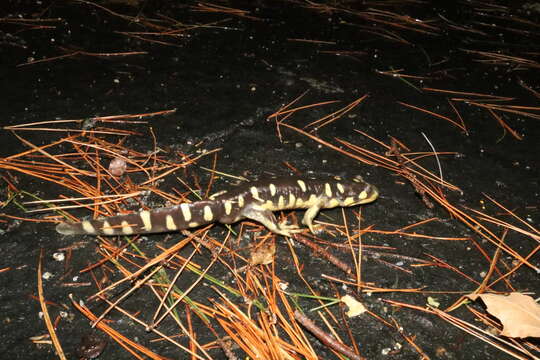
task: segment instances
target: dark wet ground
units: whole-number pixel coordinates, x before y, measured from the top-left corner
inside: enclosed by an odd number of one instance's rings
[[[371,167],[346,157],[288,129],[281,128],[283,142],[277,137],[275,122],[266,117],[309,90],[297,106],[338,99],[341,104],[304,110],[287,122],[300,128],[369,93],[369,98],[345,116],[312,134],[329,141],[339,138],[384,155],[384,149],[353,130],[360,130],[388,144],[393,136],[414,152],[432,152],[424,134],[437,151],[456,153],[439,156],[444,178],[464,192],[447,192],[449,201],[460,208],[469,207],[512,221],[482,195],[487,193],[534,227],[539,223],[538,161],[540,132],[537,119],[506,112],[497,112],[523,140],[511,136],[485,109],[460,102],[456,104],[468,130],[468,135],[446,121],[403,106],[400,101],[457,119],[446,98],[465,97],[417,90],[426,87],[516,98],[503,104],[538,107],[537,93],[540,46],[539,16],[532,2],[519,7],[513,2],[464,2],[450,7],[443,2],[384,6],[380,3],[332,2],[334,12],[307,6],[308,2],[218,2],[224,6],[247,10],[253,18],[196,11],[196,1],[185,6],[177,2],[143,2],[130,5],[103,3],[113,14],[89,3],[38,2],[12,1],[0,24],[2,125],[125,114],[136,114],[175,109],[173,114],[148,119],[159,146],[168,155],[178,151],[185,154],[220,148],[217,170],[254,179],[291,173],[287,163],[303,174],[361,175],[380,189],[380,199],[362,209],[362,226],[374,225],[378,230],[394,230],[434,216],[440,219],[421,227],[418,232],[441,237],[470,237],[492,256],[496,249],[437,205],[430,210],[405,180],[380,167]],[[69,359],[78,358],[82,337],[108,337],[90,328],[89,321],[73,308],[67,294],[83,300],[97,291],[88,273],[76,277],[81,269],[100,259],[94,237],[67,238],[56,233],[52,224],[23,222],[18,228],[6,217],[2,227],[16,227],[0,236],[1,268],[10,268],[0,275],[1,346],[4,359],[55,359],[51,344],[35,345],[29,338],[47,333],[37,298],[37,265],[41,248],[44,252],[43,269],[54,276],[44,282],[44,291],[53,320],[63,313],[56,330]],[[393,308],[382,299],[425,306],[428,294],[388,293],[360,297],[369,310],[390,321],[395,321],[431,359],[504,359],[512,357],[438,318],[415,310]],[[448,241],[369,233],[363,237],[364,244],[394,246],[397,254],[426,260],[430,254],[446,262],[479,282],[490,266],[471,241]],[[386,288],[422,288],[433,291],[474,291],[476,286],[455,272],[437,267],[412,267],[412,262],[397,258],[383,260],[411,271],[406,273],[368,256],[363,264],[363,280]],[[362,357],[372,359],[416,359],[422,357],[396,332],[369,315],[348,321]],[[114,312],[110,326],[166,358],[189,358],[180,349],[163,342],[151,342],[156,336]],[[320,278],[321,273],[343,278],[343,274],[325,260],[314,257],[306,248],[298,247],[305,275],[321,295],[335,296],[335,286]],[[371,8],[428,20],[430,34],[417,32],[356,16],[352,11],[366,11]],[[182,35],[135,38],[117,33],[123,31],[157,31],[118,15],[162,19],[160,25],[172,27],[169,18],[186,25],[214,24],[185,30]],[[0,174],[21,189],[47,199],[73,194],[58,186],[5,169]],[[292,292],[308,292],[296,273],[286,243],[279,238],[275,260],[277,275],[288,282]],[[510,277],[516,291],[534,292],[539,289],[538,274],[524,265]],[[143,136],[130,136],[125,145],[142,153],[155,149],[148,125],[122,126],[142,132]],[[531,237],[510,230],[504,241],[524,257],[538,245]],[[533,61],[527,64],[478,62],[487,58],[464,50],[499,52]],[[2,158],[28,149],[10,131],[1,131]],[[124,306],[133,311],[156,308],[152,293],[139,290]],[[20,135],[37,145],[50,143],[65,133],[19,131]],[[159,241],[169,248],[175,241],[155,234],[138,245],[154,256]],[[100,359],[128,359],[133,357],[114,343],[109,343]],[[84,244],[72,252],[69,262],[55,260],[52,255],[80,240]],[[187,174],[180,171],[159,185],[164,192],[181,186],[176,178]],[[436,294],[442,310],[458,299],[460,294]],[[11,202],[2,213],[39,219],[44,215],[26,215]],[[403,74],[425,77],[423,81],[387,76],[380,73],[400,69]],[[321,359],[337,358],[326,348],[310,338]],[[320,220],[342,223],[341,211],[326,211]],[[210,179],[205,171],[193,166],[188,174],[199,176],[203,189]],[[435,174],[439,173],[435,158],[428,157],[418,162]],[[60,19],[28,26],[6,19]],[[483,327],[462,307],[451,314]],[[84,54],[33,64],[24,63],[69,54],[79,50]],[[193,295],[202,301],[217,294],[204,288]],[[201,344],[215,339],[204,326],[199,333]],[[227,270],[216,266],[211,275],[228,281]],[[92,56],[140,50],[146,53],[128,56]],[[212,168],[212,157],[204,157],[197,165]],[[87,305],[99,315],[104,307],[91,301]],[[215,189],[225,188],[230,181],[217,179]],[[504,253],[501,261],[510,266],[515,259]],[[215,359],[225,358],[218,348],[210,352]],[[2,185],[2,202],[8,198],[6,181]],[[220,225],[212,230],[216,236],[226,233]],[[540,262],[537,254],[528,260],[538,268]],[[65,283],[90,283],[86,286],[70,287]],[[500,283],[493,290],[510,291]],[[500,237],[504,229],[491,226]],[[395,24],[396,18],[380,17]],[[316,305],[299,302],[307,309]],[[91,213],[73,212],[79,217]]]

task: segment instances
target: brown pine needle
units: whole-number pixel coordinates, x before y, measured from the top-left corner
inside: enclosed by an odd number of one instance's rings
[[[105,195],[89,197],[68,198],[58,199],[54,199],[34,201],[23,202],[24,205],[50,203],[67,202],[71,201],[92,200],[112,198],[120,199],[137,196],[141,194],[141,191],[137,191],[129,194],[111,195]]]
[[[71,140],[66,140],[66,142],[77,145],[87,148],[96,149],[106,153],[111,154],[114,158],[118,158],[132,165],[145,173],[149,178],[150,176],[147,170],[138,164],[138,163],[119,153],[104,147],[98,145],[82,142]],[[108,174],[108,169],[102,169],[105,170]]]
[[[149,261],[142,267],[138,270],[130,275],[125,277],[118,281],[101,290],[95,294],[90,297],[91,300],[97,297],[101,297],[106,292],[129,280],[136,278],[150,268],[164,261],[170,256],[174,254],[185,246],[192,241],[192,235],[175,244],[171,247]]]
[[[507,105],[501,105],[481,103],[476,101],[469,101],[465,100],[467,104],[489,109],[515,114],[534,119],[540,119],[540,114],[536,114],[532,112],[522,111],[518,111],[521,109],[527,110],[540,111],[540,107],[531,107],[533,108],[525,107],[515,107]]]
[[[425,87],[423,87],[422,90],[427,91],[456,95],[467,96],[481,97],[497,99],[507,101],[514,100],[514,98],[505,97],[488,94],[469,92],[454,91],[452,90],[440,89]]]
[[[532,359],[527,355],[531,354],[524,348],[520,348],[510,341],[506,340],[502,337],[491,334],[489,331],[483,330],[474,325],[435,308],[430,308],[434,313],[451,324],[457,327],[481,340],[518,359],[527,360]]]
[[[262,19],[249,15],[250,11],[233,8],[228,7],[209,3],[203,3],[199,3],[195,6],[191,6],[194,11],[204,12],[217,13],[221,13],[240,17],[258,21],[262,20]]]
[[[488,195],[484,193],[482,194],[500,208],[517,220],[526,226],[537,234],[540,235],[540,230],[537,229],[528,222],[519,217],[513,212],[504,206]]]
[[[215,148],[217,149],[210,150],[192,158],[180,164],[177,164],[168,170],[156,176],[154,176],[140,184],[142,187],[142,185],[146,185],[154,182],[182,168],[186,167],[190,164],[194,163],[201,158],[208,155],[218,152],[222,150],[222,148]]]
[[[500,259],[501,251],[500,247],[499,246],[496,250],[491,262],[490,261],[490,266],[488,271],[486,275],[484,277],[481,284],[476,290],[471,293],[473,294],[479,294],[484,293],[487,288],[488,288],[488,284],[491,277],[496,268],[496,265]],[[506,230],[501,237],[501,241],[502,243],[505,239],[507,232]]]
[[[170,360],[157,354],[156,354],[144,346],[129,339],[103,322],[100,322],[97,326],[97,328],[105,332],[115,341],[134,356],[143,359],[134,351],[136,350],[141,352],[152,359],[157,360]],[[70,298],[74,307],[78,310],[92,322],[96,321],[97,317],[85,306],[76,302],[71,294]],[[189,350],[159,331],[154,329],[153,332],[177,346],[185,350],[189,353]],[[140,324],[144,324],[143,322],[128,312],[118,307],[115,309],[129,317],[134,321]],[[208,358],[203,358],[196,354],[191,354],[197,358],[195,359],[204,360],[208,360]],[[109,301],[105,299],[105,301]]]
[[[176,316],[172,316],[173,321],[175,321],[182,331],[190,340],[190,345],[195,348],[201,351],[206,357],[206,359],[211,359],[211,357],[203,347],[196,340],[191,334],[190,332],[184,325]],[[171,313],[171,312],[175,311],[176,307],[178,303],[171,306],[164,304],[167,313]],[[160,297],[155,288],[155,286],[150,286],[150,288],[153,292],[155,296],[160,298],[162,301],[166,299]],[[196,354],[194,349],[191,350],[184,347],[185,346],[180,346],[180,348],[186,351],[191,354]],[[155,326],[147,325],[146,327],[146,331],[155,331]]]
[[[461,124],[443,115],[435,113],[426,109],[422,108],[412,105],[399,101],[396,102],[406,107],[420,111],[428,114],[433,116],[447,121],[459,128],[463,131],[466,132],[466,128]]]
[[[492,115],[503,128],[504,130],[509,132],[513,137],[519,140],[522,140],[523,138],[505,122],[500,116],[495,113],[492,109],[488,108],[489,113]]]
[[[448,99],[447,100],[449,104],[452,108],[454,112],[459,120],[461,125],[461,127],[467,136],[469,135],[469,134],[464,121],[461,115],[455,106],[452,100]]]
[[[222,246],[218,250],[214,252],[214,255],[212,259],[205,269],[201,272],[196,280],[194,280],[188,288],[182,292],[182,295],[177,298],[174,303],[170,306],[170,310],[165,312],[158,319],[157,316],[160,311],[160,306],[156,311],[152,321],[152,327],[157,326],[163,319],[169,315],[171,310],[175,308],[203,279],[207,273],[218,259],[225,245],[229,238],[230,231],[227,236],[224,240]],[[186,259],[185,263],[182,268],[178,270],[177,274],[174,279],[176,280],[186,266],[190,265],[191,258],[193,257],[198,250],[200,245],[197,245],[190,256]],[[170,293],[175,282],[176,281],[172,281],[169,288],[166,294]],[[160,305],[163,305],[167,297],[163,295],[163,299]]]
[[[59,358],[63,360],[67,359],[64,353],[61,345],[56,334],[55,327],[52,323],[50,317],[45,301],[43,290],[42,269],[42,262],[44,251],[45,250],[41,249],[38,264],[37,274],[38,296],[43,315],[43,318],[54,346],[56,352]]]
[[[327,115],[320,119],[310,123],[303,127],[305,129],[309,128],[313,128],[312,132],[313,131],[317,130],[339,119],[357,106],[369,96],[367,94],[355,100],[351,103],[340,109],[328,115]]]
[[[71,170],[72,170],[82,175],[93,176],[95,176],[95,173],[86,171],[79,169],[78,169],[73,166],[68,164],[63,161],[43,150],[43,147],[38,147],[18,135],[13,131],[11,132],[22,142],[36,151],[40,152],[41,153],[47,157]]]
[[[115,198],[110,200],[105,201],[95,202],[95,201],[89,204],[67,205],[63,206],[58,206],[39,209],[31,210],[27,211],[27,213],[31,213],[49,211],[55,211],[60,210],[80,208],[84,207],[97,206],[113,203],[140,195],[142,191],[138,191],[130,194],[120,195],[114,195],[93,197],[75,198],[70,198],[53,200],[47,202],[56,202],[75,201],[81,199],[85,200],[89,200],[98,198],[111,197]],[[41,201],[39,202],[30,202],[33,203],[45,203],[48,201]]]
[[[517,271],[523,265],[537,253],[540,252],[540,245],[535,248],[529,252],[529,254],[524,257],[524,261],[522,263],[521,261],[505,274],[501,276],[497,279],[492,282],[488,287],[490,288],[497,283],[502,280],[508,281],[506,279],[511,275]]]
[[[506,229],[509,229],[527,236],[533,239],[538,242],[540,242],[540,236],[535,228],[532,228],[535,233],[532,233],[516,226],[509,223],[486,214],[474,209],[468,208],[467,209],[479,215],[479,219],[485,221],[489,222],[502,227]],[[531,224],[526,224],[529,225]]]
[[[272,114],[267,117],[269,119],[273,118],[277,118],[278,116],[282,116],[291,114],[301,110],[304,110],[309,108],[322,106],[335,103],[340,102],[339,100],[335,100],[327,101],[311,104],[305,105],[290,109],[288,109],[288,107],[301,98],[299,97],[276,112]],[[302,97],[305,93],[301,95]],[[283,120],[279,122],[281,123]]]

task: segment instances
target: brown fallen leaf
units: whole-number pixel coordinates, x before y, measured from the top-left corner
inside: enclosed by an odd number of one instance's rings
[[[271,263],[273,260],[276,249],[275,243],[271,241],[258,246],[251,251],[249,263],[252,265],[257,265],[261,264],[265,265]]]
[[[466,296],[473,301],[480,297],[486,305],[488,312],[499,319],[503,326],[503,330],[500,335],[517,338],[534,337],[540,337],[540,304],[536,303],[532,297],[515,292],[508,295],[488,294],[473,294]]]
[[[348,309],[349,310],[345,313],[349,317],[354,317],[359,315],[367,311],[367,310],[364,305],[357,300],[353,297],[349,295],[346,295],[340,298],[340,299],[343,303],[347,305]]]

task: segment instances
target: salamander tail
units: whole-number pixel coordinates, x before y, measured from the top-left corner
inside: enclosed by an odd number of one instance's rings
[[[56,231],[61,234],[64,235],[72,235],[85,233],[81,231],[80,226],[78,228],[77,223],[61,222],[63,223],[59,223],[56,227]]]

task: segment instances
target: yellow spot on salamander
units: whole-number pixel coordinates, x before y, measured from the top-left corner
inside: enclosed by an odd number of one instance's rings
[[[328,198],[331,198],[332,196],[332,192],[331,187],[329,183],[325,183],[325,193]]]
[[[367,193],[366,191],[362,191],[359,195],[359,197],[358,195],[359,199],[363,200],[367,198]]]
[[[242,195],[239,195],[238,198],[238,206],[241,210],[244,206],[244,203],[245,205],[244,199]]]
[[[293,208],[295,207],[296,199],[295,195],[291,192],[290,194],[289,192],[289,202],[288,206],[289,208]]]
[[[177,228],[177,227],[172,216],[171,215],[167,215],[165,221],[166,219],[166,226],[167,230],[173,231],[178,229]]]
[[[340,193],[344,193],[345,191],[345,190],[342,184],[341,183],[337,183],[337,188]]]
[[[298,208],[302,208],[304,206],[304,202],[301,198],[297,198],[296,201],[295,206]]]
[[[319,200],[318,196],[314,194],[311,194],[307,202],[306,203],[307,206],[313,206],[317,204]]]
[[[297,182],[300,187],[302,191],[302,192],[306,192],[307,191],[307,187],[305,182],[302,180],[297,180]]]
[[[278,209],[284,209],[285,205],[285,200],[283,195],[280,195],[278,199]]]
[[[147,231],[151,231],[152,227],[150,211],[141,211],[139,214],[144,226],[142,227]]]
[[[84,221],[83,221],[81,225],[82,225],[82,229],[87,233],[91,233],[92,234],[96,232],[94,227],[93,226],[90,222],[91,221],[86,220]]]
[[[341,203],[336,199],[331,199],[327,204],[327,205],[329,208],[333,208],[339,205]]]
[[[184,219],[186,222],[190,221],[192,216],[191,213],[189,206],[190,205],[186,203],[182,203],[180,206],[181,211]]]
[[[225,213],[226,215],[230,215],[232,211],[232,202],[230,201],[225,201],[224,204]]]
[[[268,200],[262,205],[263,209],[272,211],[279,210],[278,208],[277,210],[274,204],[273,201],[269,200]]]
[[[355,201],[353,197],[348,197],[343,201],[343,205],[346,206],[348,206],[354,203]]]
[[[211,209],[210,206],[206,205],[203,210],[203,217],[205,221],[212,221],[213,219],[213,214]]]
[[[128,235],[134,234],[133,233],[133,229],[126,220],[121,222],[122,230],[123,234]]]
[[[250,191],[252,195],[253,198],[260,201],[264,201],[259,197],[259,195],[257,187],[253,186],[250,189]]]
[[[195,222],[190,222],[188,225],[189,229],[190,228],[198,227],[199,225],[199,223]]]
[[[112,235],[114,234],[114,230],[111,226],[108,221],[104,221],[102,230],[105,235]]]
[[[271,196],[274,197],[277,191],[277,190],[275,185],[271,183],[269,186]]]

